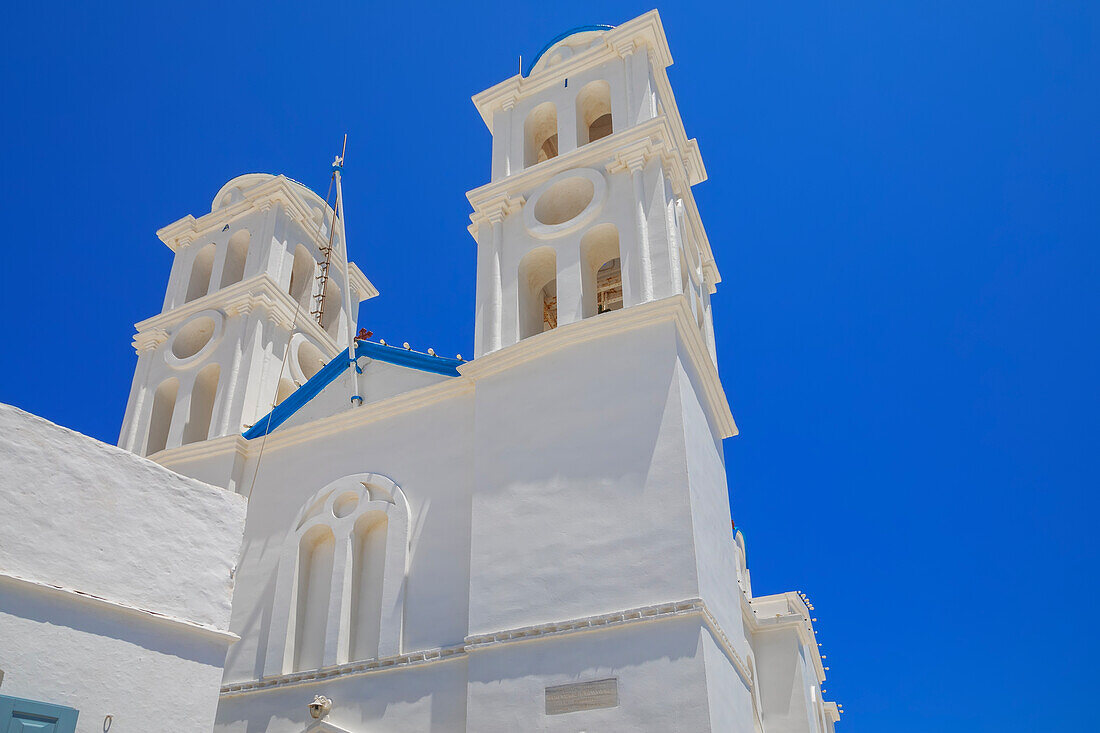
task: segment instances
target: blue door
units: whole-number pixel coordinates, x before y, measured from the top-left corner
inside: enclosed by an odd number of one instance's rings
[[[77,710],[67,707],[0,695],[0,733],[74,733],[78,714]]]

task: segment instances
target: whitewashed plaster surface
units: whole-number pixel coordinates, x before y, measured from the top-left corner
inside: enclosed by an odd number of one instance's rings
[[[205,357],[234,377],[225,387],[252,395],[245,410],[213,407],[220,420],[207,441],[178,442],[184,419],[173,417],[173,437],[155,459],[173,469],[250,496],[230,629],[242,638],[228,653],[216,730],[237,733],[299,733],[311,723],[305,705],[317,693],[333,698],[332,712],[318,730],[621,731],[656,730],[830,733],[835,714],[819,697],[824,673],[807,604],[792,593],[753,599],[741,536],[732,531],[721,441],[737,432],[717,370],[710,298],[721,279],[690,188],[707,177],[695,140],[688,139],[664,70],[672,61],[657,13],[650,12],[611,31],[576,34],[556,45],[525,77],[512,77],[473,98],[493,137],[492,181],[468,193],[477,257],[475,358],[449,377],[361,357],[362,375],[345,370],[268,436],[247,440],[230,429],[239,415],[263,416],[289,339],[289,371],[300,384],[304,375],[297,343],[308,340],[329,356],[339,342],[289,320],[286,270],[296,237],[264,231],[248,261],[270,269],[234,287],[250,291],[251,304]],[[217,292],[179,304],[193,224],[184,219],[168,229],[178,259],[163,314],[138,325],[143,351],[128,412],[130,445],[145,446],[140,400],[172,366],[158,339],[222,297]],[[222,223],[243,224],[251,191],[276,191],[286,180],[248,176],[238,192],[228,183],[202,221],[202,246],[223,246]],[[552,716],[545,711],[546,687],[615,677],[620,702],[614,706]],[[623,307],[599,314],[594,291],[597,268],[619,258]],[[380,599],[378,653],[372,657],[351,651],[366,599]],[[613,120],[613,134],[587,142],[586,111],[596,90]],[[371,545],[356,532],[364,516],[386,517],[385,542]],[[383,590],[359,592],[379,579],[361,570],[384,544]],[[556,133],[557,155],[532,161],[533,136]],[[556,328],[542,332],[542,301],[552,281]]]
[[[116,730],[209,731],[225,652],[234,637],[228,632],[234,569],[243,534],[244,498],[172,472],[152,462],[61,427],[7,405],[0,405],[0,514],[5,518],[4,537],[0,545],[0,665],[5,671],[2,693],[79,709],[78,731],[102,731],[104,718],[112,714]]]
[[[7,405],[0,405],[0,455],[3,515],[20,520],[6,532],[0,547],[0,571],[30,579],[75,589],[104,598],[217,628],[227,628],[231,607],[233,571],[241,541],[245,503],[242,497],[172,472],[151,461],[94,440]]]

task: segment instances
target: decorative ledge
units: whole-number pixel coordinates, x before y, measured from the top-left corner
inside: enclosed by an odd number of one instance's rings
[[[363,674],[437,662],[465,654],[464,645],[457,645],[362,661],[327,667],[309,671],[288,674],[239,683],[228,684],[221,687],[221,696],[226,697],[273,688],[293,686],[315,683],[338,677]]]
[[[567,634],[646,621],[666,619],[681,616],[698,614],[705,610],[705,605],[701,599],[691,599],[685,601],[661,604],[560,622],[555,622],[466,637],[465,647],[467,651],[518,641],[528,641],[537,638]]]
[[[595,631],[603,629],[682,617],[700,616],[751,692],[753,688],[752,676],[747,666],[731,645],[729,639],[701,598],[694,598],[681,601],[646,606],[611,613],[469,636],[461,645],[424,650],[365,661],[361,661],[221,686],[221,696],[228,697],[274,688],[311,684],[345,676],[366,674],[439,662],[467,655],[471,653],[512,643],[537,641],[559,636]]]
[[[189,620],[132,605],[124,602],[106,598],[78,590],[12,574],[0,572],[0,585],[9,584],[29,590],[66,598],[72,601],[86,604],[154,622],[166,624],[218,639],[228,645],[239,640],[239,636],[229,631],[207,624]]]

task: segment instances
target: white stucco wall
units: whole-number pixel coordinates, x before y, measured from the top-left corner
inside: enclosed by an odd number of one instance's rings
[[[821,705],[819,694],[817,701],[812,700],[811,687],[815,682],[797,634],[793,629],[771,631],[754,635],[753,644],[757,652],[756,661],[760,676],[762,715],[767,733],[817,733],[821,730],[816,709]]]
[[[517,642],[470,654],[469,675],[468,730],[490,733],[507,733],[524,730],[565,732],[584,731],[630,732],[635,731],[712,731],[707,696],[707,681],[702,648],[702,631],[698,618],[682,618],[528,642]],[[547,686],[617,677],[618,706],[552,715],[545,714],[545,690]],[[735,733],[750,733],[751,729],[734,728]]]
[[[505,370],[474,378],[410,377],[407,369],[379,364],[360,378],[369,401],[363,407],[347,408],[348,371],[269,437],[252,494],[232,627],[243,638],[229,653],[225,682],[230,686],[272,676],[265,655],[271,641],[273,614],[281,553],[300,507],[320,488],[341,476],[374,471],[394,480],[409,502],[410,530],[401,653],[462,647],[471,637],[705,596],[698,572],[718,573],[728,561],[728,578],[737,577],[732,555],[713,548],[728,531],[725,485],[712,433],[678,357],[676,327],[669,321],[561,346]],[[682,621],[670,620],[501,646],[480,646],[452,660],[308,682],[280,681],[274,687],[224,695],[218,730],[239,730],[262,709],[271,731],[299,730],[305,698],[317,692],[335,699],[340,719],[451,731],[451,722],[433,712],[442,709],[469,714],[469,730],[514,730],[515,720],[566,730],[576,716],[546,717],[542,710],[545,686],[588,679],[608,667],[620,676],[624,703],[613,712],[592,711],[579,717],[627,731],[641,720],[663,720],[656,692],[672,674],[700,682],[674,688],[678,702],[691,688],[698,692],[699,731],[711,729],[707,669],[716,670],[722,696],[738,674],[721,651],[702,652],[713,641],[697,613],[671,669],[661,661],[667,634]],[[696,541],[695,514],[715,510],[704,541]],[[406,690],[422,689],[431,698],[414,703],[395,691],[396,678]],[[243,470],[249,484],[258,452],[252,450]],[[703,562],[696,554],[714,550],[718,556]],[[693,455],[688,442],[704,443]],[[693,477],[688,462],[701,463]]]
[[[80,711],[78,730],[101,733],[105,715],[114,715],[116,730],[208,731],[216,708],[218,683],[226,649],[234,637],[228,633],[234,568],[241,541],[245,508],[242,497],[179,475],[125,451],[104,444],[7,405],[0,405],[0,516],[6,517],[4,541],[0,543],[0,668],[4,668],[3,694],[73,707]]]
[[[673,325],[665,323],[563,348],[480,381],[477,387],[477,459],[472,530],[471,633],[482,633],[698,596],[679,390],[674,378],[675,355]]]
[[[263,671],[277,571],[283,543],[300,508],[317,491],[339,477],[360,473],[382,473],[400,486],[409,503],[410,523],[403,643],[405,650],[428,649],[461,643],[467,632],[472,434],[468,427],[471,398],[460,395],[430,406],[309,439],[312,423],[297,428],[304,442],[282,443],[277,430],[266,446],[249,508],[248,529],[241,557],[232,629],[243,638],[228,654],[226,682],[255,679]],[[250,482],[255,469],[254,456],[244,468]]]
[[[235,311],[238,323],[210,358],[233,376],[234,410],[216,406],[226,437],[179,447],[175,437],[157,459],[179,470],[251,497],[231,626],[242,638],[229,652],[216,731],[298,733],[310,722],[304,705],[317,693],[333,698],[332,714],[317,730],[759,731],[755,701],[767,687],[771,733],[811,733],[822,704],[813,698],[820,662],[796,640],[810,619],[780,596],[766,632],[754,608],[742,551],[733,538],[721,440],[737,433],[716,369],[709,294],[720,279],[690,188],[707,177],[695,141],[687,138],[663,69],[672,61],[655,11],[609,32],[575,34],[553,48],[525,79],[511,78],[473,98],[493,135],[492,181],[468,194],[477,249],[475,359],[450,378],[362,358],[362,376],[346,370],[264,439],[244,440],[228,429],[248,415],[263,416],[277,379],[290,316],[273,317],[284,297],[295,232],[274,220],[259,223],[257,271],[265,268],[280,290]],[[617,679],[618,705],[555,715],[545,711],[547,686]],[[577,112],[587,83],[607,84],[614,134],[588,143]],[[624,308],[596,314],[595,267],[614,259],[617,240]],[[187,309],[177,297],[194,252],[179,254],[164,317],[143,322],[173,338]],[[369,659],[348,650],[363,613],[380,598],[378,654]],[[534,109],[538,137],[556,131],[558,155],[537,164],[524,125]],[[173,229],[183,250],[224,239],[220,221],[192,243],[183,219]],[[134,385],[150,387],[173,364],[143,357]],[[553,280],[557,328],[542,333],[542,288]],[[371,557],[385,557],[380,592],[348,590],[371,585]],[[382,476],[389,489],[379,505],[367,476]],[[297,384],[304,378],[293,344],[288,366]],[[385,542],[362,540],[358,520],[376,518],[368,534]],[[162,356],[151,328],[137,339]],[[540,117],[548,102],[556,107],[556,128]],[[538,215],[540,203],[562,215],[556,223]],[[249,194],[227,185],[228,204]],[[294,654],[296,640],[306,640],[307,654]]]

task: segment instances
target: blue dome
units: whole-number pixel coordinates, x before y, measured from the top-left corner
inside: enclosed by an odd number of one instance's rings
[[[528,67],[529,70],[534,68],[545,53],[556,44],[568,37],[580,33],[594,31],[604,31],[613,29],[616,26],[608,25],[596,24],[594,25],[586,25],[575,27],[559,34],[542,47]]]

